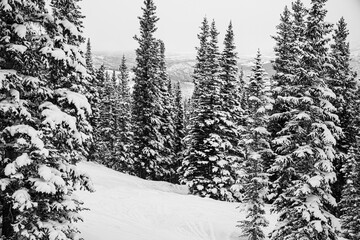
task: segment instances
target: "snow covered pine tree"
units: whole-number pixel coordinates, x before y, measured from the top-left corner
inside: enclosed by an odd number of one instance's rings
[[[359,98],[358,85],[358,81],[356,78],[356,73],[350,68],[350,47],[347,41],[347,37],[349,33],[347,29],[347,25],[344,18],[341,18],[338,23],[333,35],[334,42],[331,47],[330,59],[331,63],[329,71],[330,73],[330,77],[327,83],[336,96],[331,102],[337,110],[337,113],[339,117],[340,126],[344,133],[337,142],[336,147],[337,153],[335,163],[335,167],[337,175],[337,182],[332,187],[336,200],[340,202],[342,189],[345,184],[344,177],[344,173],[341,172],[342,166],[346,160],[346,155],[351,147],[357,148],[357,141],[356,137],[360,134],[358,125],[353,123],[357,120],[358,96]]]
[[[83,209],[81,201],[73,193],[78,189],[92,190],[91,182],[87,175],[77,170],[75,163],[85,158],[91,138],[91,127],[87,120],[91,108],[85,96],[80,93],[86,89],[82,86],[87,84],[85,62],[78,47],[83,40],[81,33],[82,29],[81,18],[77,1],[52,0],[50,6],[52,11],[46,8],[45,0],[28,0],[26,1],[1,1],[0,6],[0,153],[0,200],[3,207],[2,220],[2,239],[10,240],[25,239],[60,239],[69,240],[78,239],[78,231],[73,223],[82,219],[78,212]]]
[[[223,114],[222,119],[222,138],[226,139],[227,143],[227,147],[225,150],[225,162],[231,167],[227,170],[230,170],[231,179],[238,179],[236,173],[239,169],[244,156],[243,150],[239,143],[244,128],[243,124],[244,112],[241,106],[240,79],[238,76],[239,71],[238,69],[236,48],[234,41],[234,35],[232,23],[230,22],[224,38],[224,49],[221,55],[220,60],[221,71],[220,76],[222,82],[221,93],[222,110]]]
[[[184,147],[185,128],[184,103],[183,101],[180,83],[179,81],[175,86],[174,93],[174,152],[176,160],[174,165],[175,169],[175,170],[179,171],[176,173],[180,176],[184,175],[183,174],[180,167],[181,167],[183,155]]]
[[[178,177],[176,172],[178,163],[174,151],[174,105],[172,89],[172,84],[170,79],[166,71],[165,52],[165,46],[163,41],[158,40],[158,44],[159,74],[159,81],[158,85],[161,91],[161,102],[163,107],[161,119],[160,119],[162,123],[160,129],[160,133],[163,138],[163,149],[162,156],[167,160],[162,163],[164,167],[164,180],[175,183],[179,182],[178,181]]]
[[[140,46],[136,49],[136,65],[133,70],[135,75],[134,81],[132,118],[133,120],[133,148],[135,168],[136,174],[143,178],[155,180],[163,180],[165,176],[169,173],[170,159],[167,158],[168,154],[168,150],[164,143],[167,140],[161,135],[162,128],[165,123],[163,102],[164,98],[164,93],[163,88],[167,86],[161,77],[161,63],[159,41],[153,36],[157,29],[155,25],[158,20],[155,14],[156,8],[152,0],[144,0],[143,16],[139,17],[140,21],[140,35],[135,37]]]
[[[86,66],[88,70],[89,70],[91,74],[94,74],[94,68],[92,56],[92,52],[91,48],[90,37],[87,42],[86,52],[85,54]]]
[[[266,77],[266,73],[262,66],[260,50],[258,52],[255,61],[255,65],[252,69],[252,74],[249,81],[249,85],[247,89],[247,100],[249,108],[246,111],[246,128],[241,137],[241,144],[244,148],[245,155],[241,169],[243,173],[240,180],[240,184],[242,185],[244,194],[243,200],[247,216],[245,220],[238,222],[243,231],[243,235],[249,238],[258,240],[265,239],[265,235],[262,228],[266,227],[268,223],[264,216],[265,212],[264,207],[264,200],[266,196],[269,183],[268,175],[265,170],[264,165],[265,160],[272,152],[270,145],[270,133],[266,128],[269,121],[269,112],[272,108],[271,100],[269,96],[269,78]]]
[[[102,111],[104,110],[103,106],[103,102],[105,98],[104,88],[105,84],[105,66],[101,65],[98,69],[94,69],[94,75],[92,84],[95,90],[95,94],[96,98],[92,105],[93,113],[91,121],[93,128],[93,135],[94,143],[89,151],[89,160],[98,162],[103,164],[103,152],[101,151],[102,147],[101,143],[103,135],[102,124]]]
[[[132,139],[131,124],[131,98],[129,84],[129,72],[126,63],[126,59],[123,55],[119,70],[120,72],[118,76],[119,80],[119,84],[115,86],[115,96],[116,102],[114,103],[115,111],[115,116],[116,128],[117,139],[115,144],[116,152],[116,159],[113,166],[115,170],[135,175],[135,172],[133,164],[132,157],[130,149]]]
[[[227,129],[237,130],[224,116],[230,116],[223,109],[224,106],[221,92],[223,88],[223,82],[221,78],[220,54],[218,48],[218,42],[217,37],[219,33],[216,31],[215,21],[212,22],[210,30],[205,17],[201,27],[201,32],[198,36],[200,43],[198,50],[197,62],[194,71],[194,79],[195,89],[193,95],[193,113],[191,113],[191,120],[189,134],[188,138],[190,143],[185,153],[185,157],[182,165],[182,169],[184,173],[183,180],[189,187],[191,193],[199,196],[222,200],[233,200],[233,193],[229,190],[235,181],[233,176],[231,163],[227,157],[228,151],[232,146],[228,139],[229,135],[222,129]]]
[[[356,74],[350,69],[350,49],[349,44],[346,39],[349,33],[347,29],[347,25],[343,17],[338,23],[333,36],[334,42],[331,46],[331,59],[332,65],[330,70],[331,76],[329,83],[330,87],[337,96],[333,103],[336,107],[339,114],[340,124],[344,133],[341,137],[336,146],[338,151],[336,165],[338,180],[333,186],[334,191],[340,206],[340,217],[342,221],[342,229],[344,237],[351,240],[360,239],[360,157],[359,152],[360,148],[359,143],[360,132],[359,101],[359,91],[358,80],[356,80]]]
[[[333,163],[335,155],[334,147],[336,143],[336,139],[341,133],[341,129],[336,125],[338,117],[334,112],[336,110],[330,101],[335,96],[325,83],[329,73],[322,66],[329,64],[328,59],[327,45],[329,40],[326,35],[331,31],[331,26],[323,21],[326,15],[325,4],[326,0],[312,0],[304,26],[304,37],[303,42],[298,42],[297,48],[300,52],[292,62],[297,64],[288,77],[287,81],[277,89],[276,101],[287,107],[280,111],[274,111],[271,118],[280,122],[282,127],[273,141],[276,155],[275,161],[270,170],[278,176],[277,182],[280,186],[281,192],[275,201],[273,210],[279,214],[279,223],[271,235],[271,239],[306,239],[333,240],[337,239],[337,220],[330,212],[328,207],[337,203],[331,193],[330,184],[336,180]]]

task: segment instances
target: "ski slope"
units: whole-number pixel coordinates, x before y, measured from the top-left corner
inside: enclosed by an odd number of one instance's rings
[[[240,239],[241,231],[236,226],[238,220],[244,219],[245,213],[238,210],[239,203],[231,203],[212,200],[189,195],[186,187],[163,182],[149,181],[117,172],[97,164],[88,162],[79,164],[79,168],[89,174],[93,180],[96,192],[92,193],[84,192],[77,192],[77,194],[84,202],[89,211],[81,212],[85,222],[77,224],[85,240],[236,240],[247,239],[244,237]],[[270,225],[266,232],[273,227],[276,222],[276,216],[267,215]]]

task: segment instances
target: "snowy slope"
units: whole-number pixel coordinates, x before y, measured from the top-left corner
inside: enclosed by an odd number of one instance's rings
[[[175,185],[164,182],[158,182],[148,181],[114,171],[97,164],[88,162],[79,164],[79,168],[88,173],[92,178],[96,189],[96,193],[79,192],[77,193],[84,202],[86,207],[90,208],[90,211],[83,212],[84,222],[78,224],[84,240],[236,240],[247,238],[239,238],[240,230],[236,227],[237,221],[243,218],[245,214],[239,212],[238,203],[230,203],[201,198],[187,194],[187,189],[183,186]],[[276,221],[269,220],[272,228]]]

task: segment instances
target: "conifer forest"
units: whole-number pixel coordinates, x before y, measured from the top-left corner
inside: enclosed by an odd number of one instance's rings
[[[195,59],[191,71],[191,81],[194,87],[190,98],[184,96],[180,81],[172,79],[167,68],[167,43],[156,36],[161,19],[156,13],[162,6],[155,0],[142,0],[141,14],[138,18],[138,31],[133,33],[136,44],[134,64],[130,66],[127,56],[123,55],[116,69],[94,63],[92,40],[84,35],[84,16],[78,0],[0,0],[0,240],[102,240],[83,238],[77,223],[88,224],[81,214],[94,211],[86,205],[87,200],[77,196],[77,192],[89,191],[90,197],[103,187],[97,187],[90,174],[82,169],[81,164],[111,169],[133,179],[142,179],[150,184],[165,183],[175,189],[186,188],[186,194],[196,199],[204,198],[220,204],[232,203],[234,214],[239,217],[232,224],[239,234],[225,233],[232,237],[212,238],[187,238],[202,240],[360,240],[360,79],[350,63],[352,59],[348,25],[343,17],[332,23],[326,22],[328,0],[310,0],[309,4],[296,0],[284,6],[272,38],[274,43],[271,75],[265,70],[261,45],[254,51],[249,75],[240,67],[237,49],[236,22],[230,20],[225,33],[219,33],[215,19],[204,16],[201,22],[194,23],[198,28]],[[144,238],[130,238],[126,235],[110,238],[120,240],[163,239],[154,237]],[[177,240],[175,233],[167,236],[167,240]],[[116,227],[125,234],[128,230]]]

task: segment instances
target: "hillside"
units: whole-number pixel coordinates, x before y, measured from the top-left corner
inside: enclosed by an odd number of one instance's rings
[[[83,212],[84,222],[78,224],[85,240],[98,240],[102,239],[111,240],[224,240],[245,240],[245,238],[239,238],[240,229],[236,227],[237,221],[245,218],[245,213],[240,213],[237,203],[222,202],[188,195],[186,187],[163,182],[148,181],[114,171],[97,164],[85,162],[79,164],[79,168],[88,173],[94,182],[96,193],[78,192],[79,197],[83,200],[90,211]],[[276,216],[268,216],[272,228],[275,223]],[[269,212],[269,206],[266,211]]]

